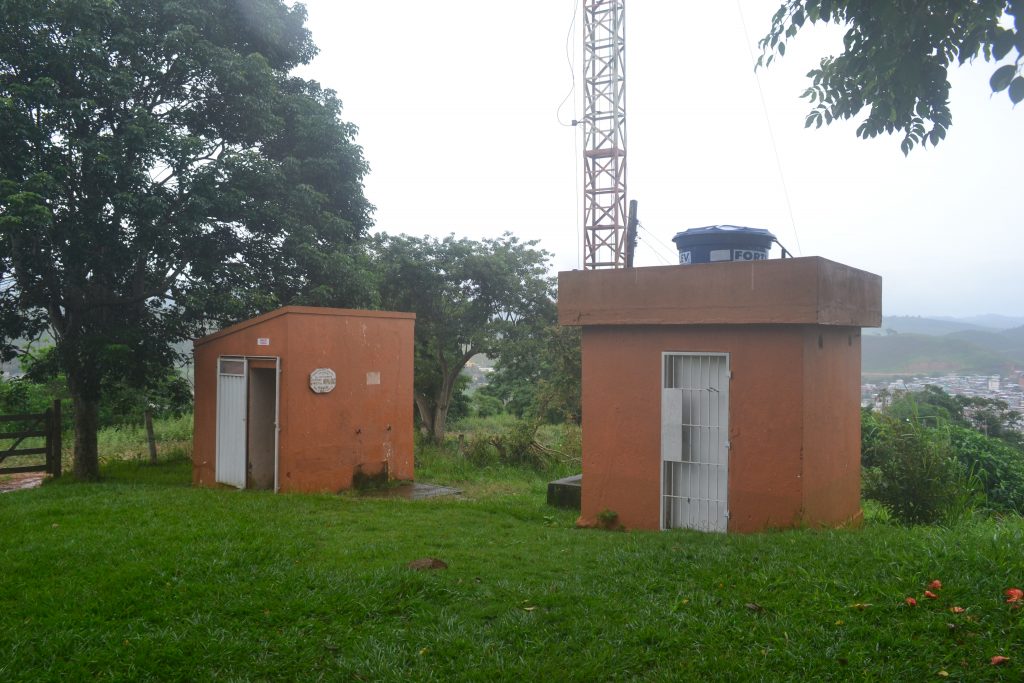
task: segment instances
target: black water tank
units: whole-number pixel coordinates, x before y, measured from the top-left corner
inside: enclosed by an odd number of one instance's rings
[[[728,261],[747,261],[767,259],[770,248],[776,238],[769,230],[728,225],[716,225],[691,229],[677,233],[673,239],[678,249],[680,264],[684,265]]]

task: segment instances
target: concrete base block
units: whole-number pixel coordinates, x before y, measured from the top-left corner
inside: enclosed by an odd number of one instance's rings
[[[557,507],[581,510],[582,474],[580,474],[553,481],[548,483],[547,500],[547,504]]]

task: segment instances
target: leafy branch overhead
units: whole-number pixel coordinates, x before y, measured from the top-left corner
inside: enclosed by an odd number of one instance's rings
[[[1005,92],[1015,106],[1024,96],[1024,0],[893,0],[881,3],[875,0],[786,0],[773,18],[770,32],[758,43],[763,50],[756,66],[768,66],[776,55],[785,56],[786,45],[806,24],[831,23],[847,26],[841,55],[822,58],[819,66],[807,74],[812,84],[801,95],[813,104],[804,125],[819,127],[839,119],[851,119],[867,108],[868,114],[857,129],[857,136],[867,139],[883,133],[903,133],[901,149],[905,155],[916,145],[939,144],[952,124],[949,96],[948,68],[980,57],[999,64],[989,80],[994,93]]]

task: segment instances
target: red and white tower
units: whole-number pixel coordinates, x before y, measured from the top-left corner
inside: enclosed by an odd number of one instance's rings
[[[624,0],[584,0],[584,113],[582,118],[584,142],[584,269],[627,267],[626,136],[625,117],[625,45]]]

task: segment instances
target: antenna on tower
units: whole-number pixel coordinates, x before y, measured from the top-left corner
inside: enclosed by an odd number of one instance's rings
[[[625,91],[625,45],[624,0],[584,0],[584,110],[582,121],[584,128],[584,269],[627,267],[627,238]]]

